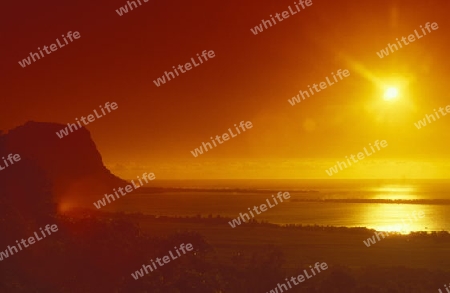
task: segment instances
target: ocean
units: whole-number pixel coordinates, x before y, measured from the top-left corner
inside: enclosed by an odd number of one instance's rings
[[[302,224],[356,227],[365,227],[382,231],[401,231],[405,233],[412,231],[450,231],[450,180],[444,180],[158,180],[154,180],[152,187],[168,188],[161,192],[146,192],[139,189],[113,202],[102,210],[149,214],[163,216],[218,216],[235,218],[255,205],[259,206],[280,191],[289,192],[291,196],[289,200],[255,216],[256,220],[279,224]],[[421,219],[416,215],[420,212],[425,213]]]

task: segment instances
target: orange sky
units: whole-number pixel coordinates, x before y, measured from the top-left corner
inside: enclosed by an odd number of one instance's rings
[[[86,0],[64,3],[52,0],[44,3],[8,3],[4,11],[6,17],[2,33],[2,111],[0,129],[8,130],[29,120],[66,123],[88,114],[107,101],[118,103],[119,109],[87,126],[106,164],[115,173],[125,178],[135,178],[143,170],[155,173],[158,179],[221,178],[329,178],[324,171],[346,156],[360,152],[364,147],[378,139],[388,141],[388,147],[338,174],[335,178],[448,178],[450,161],[447,133],[450,117],[444,117],[418,131],[413,124],[436,108],[450,104],[450,97],[447,93],[449,29],[448,13],[450,1],[314,1],[312,6],[256,36],[249,30],[271,15],[284,10],[295,1],[226,1],[218,2],[202,0],[192,2],[152,0],[120,18],[115,11],[127,1],[115,0],[98,4]],[[79,31],[82,38],[24,69],[16,63],[38,47],[51,44],[58,36],[69,31]],[[251,130],[196,158],[190,152],[212,136],[219,135],[242,120],[254,123]],[[182,64],[204,50],[214,50],[216,57],[158,88],[152,82],[175,65]],[[322,81],[338,69],[348,69],[352,75],[293,107],[286,102],[309,85]],[[381,60],[375,53],[402,36],[407,36],[427,22],[438,22],[439,29]],[[398,102],[383,101],[379,84],[389,80],[405,79],[408,85]],[[49,12],[41,7],[53,7]]]

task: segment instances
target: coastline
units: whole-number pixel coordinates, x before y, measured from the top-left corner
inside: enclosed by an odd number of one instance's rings
[[[144,233],[152,236],[163,237],[171,235],[180,231],[190,231],[198,233],[203,236],[206,240],[216,251],[220,261],[226,263],[230,261],[229,256],[237,252],[250,254],[257,248],[266,245],[276,246],[287,256],[285,265],[285,269],[300,268],[315,262],[319,259],[327,259],[330,264],[338,264],[353,267],[361,267],[373,265],[390,266],[406,265],[412,268],[435,269],[447,270],[450,265],[450,258],[441,258],[447,251],[450,241],[450,232],[439,232],[428,234],[421,232],[416,232],[406,235],[391,233],[389,237],[376,244],[376,249],[367,254],[367,247],[361,244],[361,240],[373,236],[374,230],[363,228],[333,227],[329,226],[287,225],[283,226],[267,223],[254,221],[243,226],[238,229],[231,229],[227,223],[230,218],[188,217],[190,218],[178,217],[150,216],[135,213],[130,214],[89,211],[83,217],[110,220],[116,218],[137,224]],[[424,258],[420,256],[425,244],[434,252]],[[254,245],[248,245],[249,238]],[[390,254],[393,250],[397,251],[395,255]],[[329,247],[325,251],[319,247]],[[409,246],[407,250],[403,249],[405,245]]]

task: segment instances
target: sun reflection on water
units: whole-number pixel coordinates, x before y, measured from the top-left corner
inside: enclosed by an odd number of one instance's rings
[[[375,194],[374,198],[379,199],[388,199],[393,200],[397,199],[406,200],[412,200],[419,199],[416,188],[411,186],[386,185],[386,186],[374,188],[370,190],[375,193]]]
[[[403,234],[408,234],[412,231],[425,230],[425,224],[423,211],[420,210],[420,206],[415,204],[387,204],[381,203],[366,206],[363,217],[363,221],[373,223],[368,227],[378,231],[397,232]],[[414,200],[419,199],[416,194],[416,188],[409,186],[386,185],[384,186],[375,188],[371,190],[377,193],[376,198],[381,199],[387,199],[394,200],[398,199],[405,200]]]

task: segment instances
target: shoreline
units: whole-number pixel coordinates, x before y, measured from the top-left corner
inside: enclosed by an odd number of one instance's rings
[[[105,210],[101,211],[89,208],[76,208],[69,212],[60,215],[76,219],[89,218],[93,217],[106,218],[122,217],[137,221],[152,221],[162,223],[176,223],[181,222],[187,224],[194,224],[198,223],[205,224],[218,225],[229,226],[228,222],[235,218],[229,217],[225,217],[218,215],[205,215],[207,214],[192,216],[176,216],[145,214],[137,212],[107,211]],[[378,230],[360,226],[344,226],[324,225],[300,223],[273,223],[263,220],[252,220],[244,224],[248,227],[260,227],[286,229],[291,229],[311,231],[332,232],[340,231],[341,232],[347,232],[359,234],[372,234],[375,232],[388,232],[394,236],[408,236],[418,234],[422,236],[431,236],[434,234],[448,234],[450,238],[450,230],[419,230],[411,231],[407,234],[399,231],[394,231]]]

